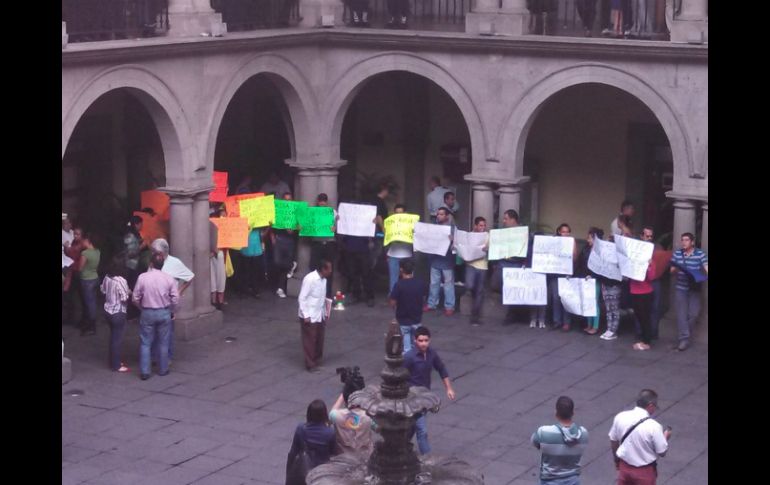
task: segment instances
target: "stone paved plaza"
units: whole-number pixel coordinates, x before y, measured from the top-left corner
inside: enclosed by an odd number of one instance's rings
[[[286,458],[295,425],[304,419],[305,407],[314,398],[323,398],[330,408],[342,388],[335,367],[359,365],[368,384],[378,383],[384,355],[383,335],[393,315],[381,296],[373,309],[360,304],[333,314],[327,331],[323,372],[310,375],[303,367],[295,299],[263,294],[261,299],[231,297],[220,331],[190,342],[178,341],[170,375],[141,381],[138,376],[138,328],[133,324],[127,330],[124,361],[133,371],[127,374],[111,373],[107,366],[108,327],[99,323],[97,336],[80,337],[73,327],[62,327],[66,356],[72,359],[73,379],[62,387],[62,484],[225,485],[252,484],[283,484]],[[607,342],[574,329],[569,333],[528,328],[527,324],[502,325],[499,318],[489,317],[481,328],[471,327],[459,313],[451,318],[427,314],[423,322],[433,331],[433,344],[447,364],[458,398],[450,404],[435,373],[432,385],[442,398],[442,410],[428,419],[433,453],[456,454],[484,472],[486,485],[536,484],[540,453],[528,442],[538,425],[554,423],[554,402],[563,393],[576,400],[576,422],[587,427],[591,435],[580,483],[587,485],[614,484],[614,469],[607,436],[614,414],[631,406],[639,389],[650,386],[660,394],[659,420],[674,427],[669,454],[659,461],[659,484],[688,485],[708,483],[708,347],[699,343],[684,353],[671,352],[673,322],[662,321],[661,338],[649,352],[632,351],[633,335],[625,321],[618,340]],[[499,306],[490,301],[487,313],[499,314]],[[81,396],[70,395],[74,389],[85,391]]]

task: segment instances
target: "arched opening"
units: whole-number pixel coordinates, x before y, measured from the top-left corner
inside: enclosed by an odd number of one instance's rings
[[[552,95],[541,105],[529,130],[524,153],[524,175],[531,177],[531,183],[526,186],[522,194],[521,207],[523,217],[543,232],[552,232],[562,221],[571,224],[573,232],[577,237],[583,238],[591,225],[608,231],[610,222],[618,214],[621,201],[628,199],[635,204],[634,229],[637,233],[645,224],[655,227],[656,239],[665,246],[670,246],[673,227],[673,204],[664,194],[673,187],[674,166],[670,143],[656,115],[640,100],[619,88],[597,83],[584,83],[565,88]]]
[[[252,180],[247,186],[240,189],[256,193],[273,172],[291,187],[293,183],[293,173],[284,161],[294,157],[294,129],[289,110],[272,74],[259,74],[247,80],[235,93],[228,105],[218,130],[214,155],[214,170],[228,172],[230,194],[248,177]]]
[[[103,262],[109,261],[109,257],[122,249],[121,236],[128,218],[133,212],[141,209],[141,192],[166,185],[166,163],[163,146],[153,118],[143,102],[147,100],[147,95],[133,88],[120,88],[105,93],[92,103],[77,122],[65,150],[62,162],[62,211],[68,214],[75,224],[82,226],[99,238]]]
[[[470,185],[462,178],[472,170],[471,139],[465,120],[460,110],[449,94],[437,84],[425,77],[405,71],[391,71],[369,77],[355,95],[345,114],[340,136],[340,156],[348,162],[339,172],[339,197],[341,201],[354,199],[363,200],[374,198],[379,182],[389,181],[395,189],[387,201],[390,213],[396,203],[405,203],[409,212],[420,214],[427,221],[426,197],[430,176],[440,176],[443,184],[455,188],[461,208],[456,221],[463,229],[468,227],[470,199]]]

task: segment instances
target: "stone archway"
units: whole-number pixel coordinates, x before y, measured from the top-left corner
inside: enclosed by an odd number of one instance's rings
[[[342,75],[331,83],[332,89],[323,105],[324,120],[322,124],[321,147],[326,153],[325,157],[330,161],[340,160],[340,138],[345,115],[353,100],[369,79],[378,74],[396,71],[403,71],[418,75],[431,81],[445,91],[458,107],[463,117],[470,136],[473,165],[483,163],[487,158],[490,144],[480,115],[466,89],[445,69],[436,63],[415,55],[401,52],[389,52],[370,57],[352,66]]]
[[[127,65],[111,68],[101,72],[85,83],[78,91],[69,105],[62,104],[62,158],[78,122],[94,102],[105,94],[118,89],[125,89],[144,106],[154,123],[160,139],[164,157],[166,178],[166,182],[168,186],[183,185],[185,181],[193,178],[198,156],[195,141],[192,136],[188,120],[179,102],[169,87],[151,71],[139,66]]]
[[[229,104],[242,86],[255,75],[267,75],[281,94],[288,110],[287,129],[291,143],[292,157],[296,160],[309,160],[317,153],[316,145],[318,124],[314,122],[318,119],[316,98],[307,80],[295,64],[283,57],[272,54],[263,54],[249,60],[242,64],[229,76],[230,80],[221,92],[215,95],[213,99],[219,99],[210,119],[210,123],[203,129],[207,136],[205,151],[205,166],[213,169],[217,137]]]
[[[685,125],[668,100],[642,78],[612,66],[601,64],[584,64],[559,70],[550,74],[536,83],[524,92],[504,124],[497,141],[495,148],[505,174],[513,179],[522,178],[524,167],[524,151],[530,128],[546,101],[556,93],[568,87],[586,83],[602,84],[615,87],[633,96],[650,109],[657,119],[667,136],[671,147],[674,163],[674,190],[690,177],[699,176],[703,173],[702,168],[694,160],[692,156],[693,152]]]

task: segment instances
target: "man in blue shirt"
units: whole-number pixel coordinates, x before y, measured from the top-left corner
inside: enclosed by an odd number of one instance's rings
[[[404,345],[404,353],[410,352],[412,345],[412,334],[421,324],[423,302],[427,293],[426,285],[420,280],[414,278],[414,261],[410,258],[405,258],[399,262],[401,278],[394,286],[389,296],[390,306],[396,309],[396,318],[401,328]]]
[[[455,393],[452,386],[447,369],[435,350],[430,348],[431,333],[427,327],[421,326],[415,330],[414,347],[404,355],[403,365],[410,373],[409,386],[421,386],[431,389],[431,373],[434,368],[439,374],[446,389],[447,397],[451,400],[455,400]],[[426,454],[430,452],[431,448],[428,440],[426,414],[421,414],[415,423],[418,447],[421,454]]]
[[[691,334],[700,311],[700,292],[701,282],[705,280],[708,273],[708,258],[705,252],[695,247],[695,236],[690,232],[681,234],[681,248],[673,253],[671,260],[671,273],[676,275],[676,289],[675,298],[678,332],[678,345],[674,348],[679,351],[684,351],[689,347]]]

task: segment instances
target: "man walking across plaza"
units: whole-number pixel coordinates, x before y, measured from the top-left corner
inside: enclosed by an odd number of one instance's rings
[[[306,368],[311,372],[320,372],[319,366],[323,353],[325,330],[325,322],[328,318],[326,291],[327,278],[332,274],[332,263],[322,258],[317,269],[307,274],[303,279],[298,300],[299,307],[298,316],[300,320],[302,343]]]
[[[140,322],[140,364],[141,380],[147,380],[150,376],[150,355],[153,342],[158,338],[159,360],[159,376],[166,376],[169,372],[169,358],[168,353],[171,334],[171,317],[172,313],[179,302],[179,293],[176,279],[162,271],[164,260],[162,253],[154,252],[151,258],[151,265],[148,271],[139,275],[133,291],[133,303],[141,309]]]
[[[588,443],[588,433],[585,428],[573,423],[574,403],[572,399],[566,396],[560,396],[556,402],[556,424],[542,426],[538,428],[531,438],[532,444],[541,451],[540,480],[540,485],[580,485],[580,478],[581,460]]]
[[[658,396],[655,391],[648,389],[642,389],[636,401],[636,406],[632,410],[624,411],[615,416],[609,435],[611,447],[618,472],[617,485],[655,485],[657,474],[657,458],[665,456],[671,434],[670,428],[665,429],[651,416],[658,410]]]
[[[430,269],[430,286],[429,297],[427,303],[423,309],[424,312],[436,310],[439,300],[439,291],[442,286],[441,280],[443,276],[444,309],[444,313],[448,318],[454,314],[455,300],[454,277],[455,256],[453,253],[453,245],[450,243],[446,254],[442,256],[434,254],[428,254]],[[442,207],[436,212],[436,223],[439,225],[449,225],[451,228],[449,238],[451,242],[453,238],[455,227],[451,222],[448,208]]]
[[[681,237],[681,248],[673,253],[671,260],[671,273],[676,274],[676,286],[675,299],[678,333],[678,344],[675,350],[684,351],[689,347],[691,335],[700,312],[701,284],[705,280],[708,273],[708,258],[705,252],[695,246],[695,236],[691,233],[683,233]]]
[[[389,296],[389,304],[396,309],[396,319],[400,326],[404,344],[404,354],[412,349],[412,336],[421,323],[423,305],[426,295],[426,287],[422,280],[414,278],[414,262],[410,257],[399,262],[401,278],[395,285]]]
[[[447,397],[451,400],[455,400],[455,394],[446,367],[436,351],[430,347],[431,333],[427,327],[421,326],[415,331],[414,342],[414,347],[404,355],[403,367],[410,371],[409,386],[420,386],[431,389],[431,375],[433,368],[439,373],[446,390]],[[428,454],[431,450],[428,439],[426,414],[422,414],[417,419],[415,425],[418,447],[421,454]]]

